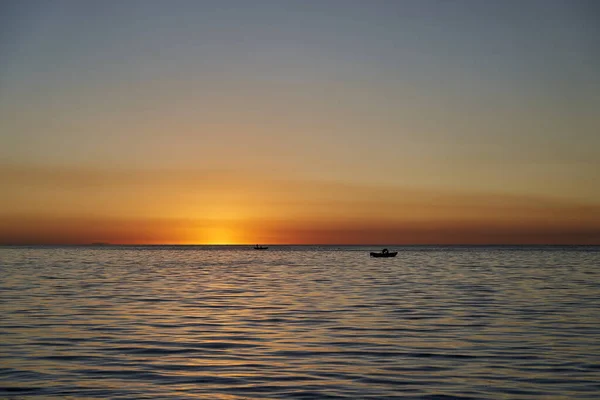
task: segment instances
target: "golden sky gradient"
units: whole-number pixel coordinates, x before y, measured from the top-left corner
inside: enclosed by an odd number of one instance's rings
[[[400,188],[392,186],[351,184],[322,181],[288,180],[262,175],[258,181],[249,175],[220,172],[101,170],[57,168],[16,168],[0,167],[0,175],[7,191],[0,201],[0,242],[5,243],[67,243],[82,244],[96,242],[143,244],[250,244],[254,243],[293,244],[329,243],[334,244],[388,243],[392,244],[531,243],[573,243],[592,244],[598,241],[600,233],[600,206],[547,197]]]
[[[70,2],[10,2],[0,13],[0,243],[195,243],[202,244],[261,243],[410,244],[529,243],[600,244],[600,93],[597,9],[588,2],[511,2],[363,1],[315,1],[225,0],[217,2]]]

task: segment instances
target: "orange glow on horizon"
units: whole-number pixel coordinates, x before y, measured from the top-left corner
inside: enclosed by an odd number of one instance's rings
[[[0,200],[0,244],[84,244],[98,242],[121,244],[373,244],[377,243],[396,244],[600,244],[600,206],[596,202],[582,203],[572,200],[497,193],[474,193],[455,191],[405,189],[400,187],[352,185],[336,182],[277,180],[263,176],[258,183],[233,174],[189,173],[176,174],[137,172],[119,174],[115,171],[4,169],[0,168],[0,178],[5,178],[7,193]]]
[[[221,223],[215,222],[206,223],[181,220],[109,220],[36,218],[32,219],[18,218],[10,220],[6,218],[0,220],[0,244],[88,244],[96,242],[115,244],[195,244],[202,245],[307,244],[600,244],[600,224],[562,221],[556,222],[526,222],[522,223],[494,221],[442,221],[366,222],[354,221],[336,222],[330,221],[262,220],[234,223],[230,221]]]

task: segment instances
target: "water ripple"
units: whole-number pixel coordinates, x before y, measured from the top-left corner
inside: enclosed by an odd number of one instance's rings
[[[370,248],[348,247],[273,246],[261,253],[244,247],[4,247],[0,248],[0,338],[0,398],[13,399],[266,399],[600,399],[600,250],[596,247],[404,247],[395,259],[369,259]]]

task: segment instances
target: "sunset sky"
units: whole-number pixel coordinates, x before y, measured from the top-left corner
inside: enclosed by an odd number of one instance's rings
[[[157,243],[206,244],[261,243],[334,244],[600,244],[600,6],[593,0],[456,1],[404,0],[248,0],[8,1],[0,3],[0,244]]]

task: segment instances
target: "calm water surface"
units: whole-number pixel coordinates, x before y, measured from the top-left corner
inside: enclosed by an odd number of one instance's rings
[[[0,247],[0,399],[314,399],[325,398],[376,399],[600,399],[600,247],[553,247],[521,248],[499,247],[396,247],[398,258],[370,259],[367,252],[375,248],[345,247],[272,247],[262,252],[240,247]]]

